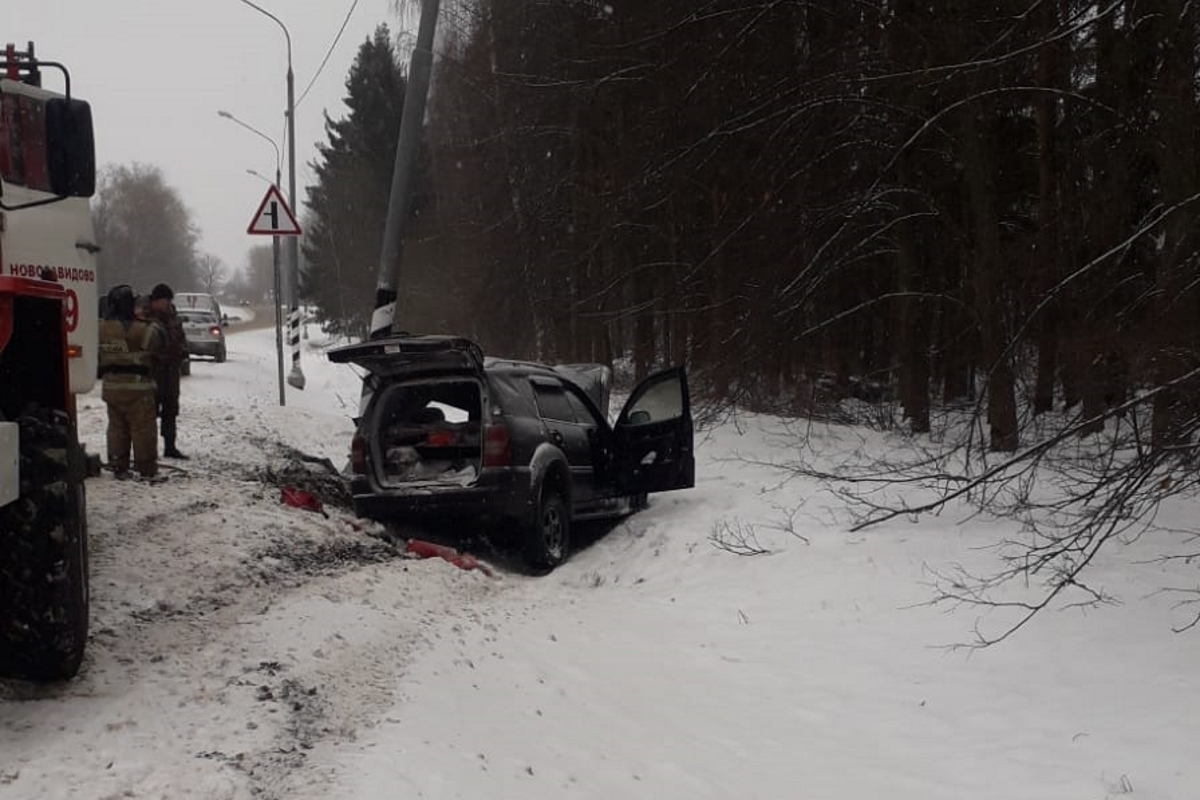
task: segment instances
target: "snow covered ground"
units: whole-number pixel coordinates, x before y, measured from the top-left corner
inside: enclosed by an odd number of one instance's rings
[[[94,630],[83,674],[65,687],[0,683],[0,799],[53,798],[313,798],[827,798],[909,800],[984,798],[1193,800],[1200,795],[1196,734],[1200,719],[1200,633],[1172,634],[1188,613],[1160,588],[1197,585],[1194,565],[1154,561],[1162,543],[1151,535],[1108,555],[1092,577],[1126,602],[1096,611],[1054,610],[1001,646],[982,651],[946,649],[995,619],[930,607],[929,570],[957,564],[984,569],[996,556],[986,548],[1016,526],[948,514],[850,534],[836,504],[812,485],[750,462],[787,458],[777,419],[750,416],[697,434],[697,488],[653,497],[649,509],[605,530],[550,577],[530,578],[501,569],[496,579],[439,562],[402,560],[346,509],[327,504],[328,517],[280,504],[281,486],[305,484],[333,492],[316,467],[303,468],[296,452],[344,463],[358,394],[355,374],[321,359],[319,335],[305,342],[306,387],[278,407],[273,329],[238,332],[233,327],[227,363],[196,362],[184,385],[180,447],[194,456],[157,487],[103,477],[88,482]],[[89,450],[103,453],[104,409],[97,392],[81,401],[81,428]],[[711,543],[720,530],[749,532],[769,554],[739,557]],[[1195,501],[1166,510],[1182,522],[1195,519]]]

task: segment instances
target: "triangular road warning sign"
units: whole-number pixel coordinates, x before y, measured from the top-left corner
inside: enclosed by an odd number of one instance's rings
[[[301,230],[291,210],[276,186],[271,185],[259,206],[247,230],[248,234],[257,234],[283,236],[301,235]]]

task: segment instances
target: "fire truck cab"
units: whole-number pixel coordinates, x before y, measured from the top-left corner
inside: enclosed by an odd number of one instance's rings
[[[70,374],[73,394],[88,392],[96,380],[98,362],[97,325],[85,323],[98,307],[95,236],[88,201],[95,189],[95,161],[91,110],[87,102],[70,97],[69,75],[61,65],[33,60],[31,42],[27,53],[19,53],[9,44],[0,71],[0,200],[0,261],[3,276],[53,279],[66,289],[66,320],[71,351]],[[41,72],[50,67],[63,70],[66,95],[41,88]]]
[[[76,427],[74,395],[91,390],[96,380],[98,356],[96,245],[88,200],[95,190],[95,154],[90,106],[71,96],[69,72],[59,63],[36,59],[32,42],[24,52],[9,44],[0,63],[0,675],[42,680],[70,678],[80,668],[87,636],[88,606],[85,479],[86,466]],[[43,71],[56,72],[60,92],[42,86]]]

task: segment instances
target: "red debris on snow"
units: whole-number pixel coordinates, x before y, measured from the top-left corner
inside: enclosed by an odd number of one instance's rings
[[[418,539],[408,539],[406,543],[405,552],[421,558],[439,557],[460,568],[467,571],[477,569],[484,574],[490,577],[496,577],[492,569],[469,554],[460,552],[454,548]]]
[[[286,505],[316,512],[328,518],[328,514],[323,509],[323,505],[319,499],[309,492],[293,487],[284,487],[281,491],[281,502]]]

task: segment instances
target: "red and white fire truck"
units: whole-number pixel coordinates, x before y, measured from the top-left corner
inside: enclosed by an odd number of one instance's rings
[[[86,459],[77,437],[74,397],[93,388],[97,372],[98,307],[95,239],[88,201],[95,189],[95,159],[91,111],[87,103],[72,96],[69,73],[61,63],[36,59],[32,42],[24,51],[9,44],[0,61],[0,675],[43,681],[70,678],[79,670],[87,637],[88,601],[85,487]],[[43,86],[44,75],[55,86],[55,92]]]

